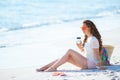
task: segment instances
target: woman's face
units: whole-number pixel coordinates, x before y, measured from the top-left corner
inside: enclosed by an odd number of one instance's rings
[[[88,36],[92,33],[90,33],[90,28],[85,24],[83,23],[82,27],[81,28],[84,34]]]

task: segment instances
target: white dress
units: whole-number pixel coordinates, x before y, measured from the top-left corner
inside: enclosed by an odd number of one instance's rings
[[[86,57],[88,61],[87,60],[88,66],[88,68],[96,68],[96,59],[95,58],[93,49],[95,48],[99,48],[99,43],[96,37],[95,36],[92,36],[88,37],[87,43],[86,43],[84,48],[85,48]]]

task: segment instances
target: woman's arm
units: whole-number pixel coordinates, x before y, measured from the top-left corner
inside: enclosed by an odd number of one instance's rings
[[[99,48],[94,48],[93,51],[94,51],[94,55],[96,60],[96,66],[101,66],[101,61],[99,53]]]
[[[103,67],[102,67],[101,63],[101,59],[99,53],[99,48],[93,48],[94,54],[96,61],[96,67],[99,69],[103,69],[103,70],[107,68]]]
[[[81,40],[79,44],[77,43],[76,42],[77,47],[81,50],[82,53],[84,50],[84,49],[82,45],[82,41]]]

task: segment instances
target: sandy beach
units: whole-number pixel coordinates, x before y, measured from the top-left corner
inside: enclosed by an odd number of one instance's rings
[[[81,80],[79,79],[86,80],[99,80],[103,79],[108,80],[119,80],[120,78],[120,65],[115,65],[113,68],[113,66],[108,68],[107,70],[102,70],[104,71],[98,70],[77,70],[79,69],[71,70],[59,70],[59,72],[63,72],[64,74],[65,75],[53,76],[54,72],[35,72],[35,68],[26,68],[10,69],[0,70],[1,75],[0,78],[2,80]]]
[[[39,65],[39,63],[37,62],[36,63],[38,63],[38,66],[35,65],[35,66],[30,66],[30,67],[16,67],[16,68],[5,68],[5,69],[3,68],[0,69],[0,78],[1,80],[120,80],[120,55],[119,55],[119,49],[120,49],[120,46],[119,43],[120,43],[120,37],[119,37],[119,34],[120,34],[120,28],[112,29],[112,30],[108,30],[103,32],[102,31],[100,31],[103,39],[103,44],[109,44],[109,45],[113,45],[115,47],[112,56],[110,60],[111,61],[111,64],[114,64],[112,66],[106,66],[107,68],[106,70],[97,70],[97,69],[91,69],[91,70],[81,70],[78,68],[68,63],[65,64],[63,65],[58,68],[58,72],[63,72],[64,73],[64,75],[59,75],[59,76],[53,76],[54,72],[36,72],[36,68],[40,67],[48,62],[51,60],[55,59],[56,58],[51,56],[51,58],[50,59],[48,59],[48,61],[45,62],[45,61],[40,61],[40,62],[43,62],[41,63],[42,65]],[[50,53],[54,52],[55,53],[59,51],[60,51],[63,53],[68,49],[70,48],[68,46],[70,46],[71,49],[71,45],[73,49],[78,50],[79,51],[75,46],[73,46],[74,43],[71,43],[72,41],[75,41],[72,39],[73,37],[76,34],[76,32],[74,33],[74,35],[72,35],[71,37],[69,36],[70,38],[67,39],[67,40],[64,38],[64,40],[59,40],[59,41],[57,41],[56,42],[54,41],[54,46],[52,46],[53,48],[50,48],[50,49],[49,48],[47,52],[51,50],[51,52]],[[23,50],[25,48],[27,52],[27,50],[33,49],[33,50],[36,50],[36,54],[38,54],[37,51],[39,51],[39,48],[38,47],[40,47],[40,46],[37,46],[37,48],[34,48],[36,45],[40,45],[40,43],[39,44],[32,44],[33,47],[27,47],[31,45],[28,45],[26,46],[24,45],[24,47],[22,47]],[[3,52],[7,54],[9,51],[12,51],[11,49],[13,49],[14,53],[17,53],[17,51],[22,49],[17,49],[19,46],[17,48],[14,48],[14,47],[9,47],[10,49],[7,49],[8,51],[6,51],[6,49],[2,49],[1,52]],[[64,45],[61,45],[62,42],[65,43],[64,40],[67,41],[68,39],[71,39],[70,41],[68,41],[67,45],[64,44]],[[96,20],[97,23],[96,25],[100,25],[101,23],[102,23],[102,19],[100,19],[99,21]],[[113,23],[111,26],[114,26],[114,24],[116,24],[119,27],[119,25],[118,25],[119,23],[118,23],[120,21],[116,20],[116,23]],[[58,47],[58,46],[61,47],[60,49],[56,48],[56,50],[55,49],[54,50],[52,50],[54,47]],[[74,29],[74,30],[77,30],[77,28],[70,27],[71,28],[71,31]],[[66,37],[67,34],[70,34],[70,31],[65,35],[63,37]],[[45,60],[44,57],[47,58],[47,57],[44,56],[41,60]],[[56,45],[57,42],[61,42],[59,44]],[[39,29],[36,29],[35,31],[39,31]],[[31,56],[30,59],[32,59],[32,55]],[[31,54],[35,55],[33,54],[34,52],[33,53],[31,52]],[[57,57],[59,57],[60,55],[58,56],[55,55]],[[36,57],[37,55],[36,56],[33,56],[33,57]],[[39,60],[39,58],[37,57],[38,59],[37,60]],[[67,28],[65,28],[65,31]],[[62,46],[64,46],[63,48]],[[28,51],[29,53],[30,51]],[[104,25],[104,24],[101,24]],[[23,54],[20,54],[23,55]],[[73,34],[72,32],[71,32]]]
[[[120,44],[120,0],[84,0],[0,0],[0,11],[1,9],[0,16],[0,80],[120,80]],[[104,70],[92,69],[86,70],[82,70],[79,68],[69,63],[66,63],[59,67],[56,72],[36,72],[36,68],[37,69],[47,64],[52,61],[57,59],[64,55],[69,49],[72,49],[78,52],[83,55],[86,55],[82,53],[81,53],[77,46],[76,45],[76,37],[81,37],[82,41],[84,38],[84,36],[82,31],[81,28],[83,20],[87,20],[86,19],[93,21],[97,27],[102,37],[103,45],[112,45],[114,48],[112,55],[110,59],[110,64],[111,62],[112,66],[104,66],[108,69]]]

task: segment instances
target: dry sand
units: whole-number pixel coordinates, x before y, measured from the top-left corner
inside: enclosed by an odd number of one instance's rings
[[[110,66],[105,70],[99,70],[95,69],[87,70],[81,70],[78,68],[68,63],[65,64],[58,68],[58,72],[64,72],[65,75],[53,76],[52,74],[55,72],[37,72],[34,70],[38,67],[28,67],[20,68],[0,69],[0,80],[120,80],[120,58],[119,51],[120,47],[119,42],[120,44],[120,38],[119,36],[120,32],[120,28],[116,29],[114,29],[109,31],[103,32],[101,32],[103,38],[104,44],[109,44],[114,46],[115,48],[113,52],[113,54],[111,58],[111,62],[113,65],[114,66]]]

